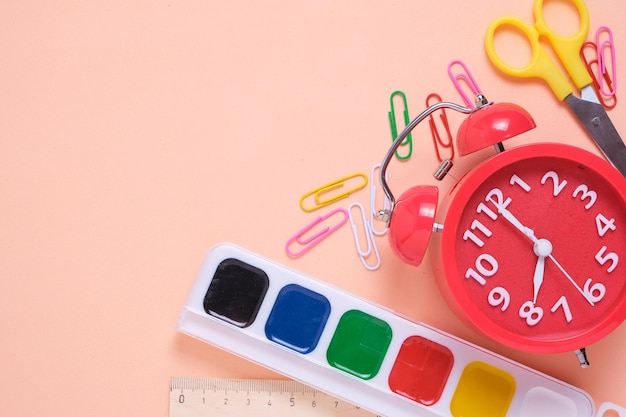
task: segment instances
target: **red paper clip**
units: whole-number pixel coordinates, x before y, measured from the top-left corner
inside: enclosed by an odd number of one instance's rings
[[[596,43],[589,41],[584,43],[580,51],[580,56],[586,66],[587,70],[593,81],[593,86],[600,101],[605,108],[610,109],[614,108],[617,103],[616,89],[617,85],[616,72],[615,49],[611,30],[605,26],[601,26],[596,33]],[[588,60],[586,50],[590,49],[593,53]],[[602,40],[604,32],[608,35],[608,39]],[[611,72],[607,70],[607,60],[611,68]],[[607,59],[607,51],[610,57]]]
[[[285,248],[288,255],[292,257],[299,257],[310,250],[331,234],[338,229],[348,221],[349,215],[348,211],[342,208],[338,208],[325,215],[319,217],[299,231],[287,241]],[[343,214],[343,218],[338,222],[328,226],[324,226],[318,230],[314,230],[314,228],[326,220],[339,213]],[[298,244],[302,248],[295,252],[291,250],[291,246],[295,243]]]
[[[442,136],[437,128],[434,116],[434,112],[429,115],[429,124],[437,158],[439,162],[443,162],[444,158],[442,158],[439,147],[450,149],[450,156],[445,159],[452,160],[454,157],[454,152],[453,139],[445,109],[441,109],[440,118],[447,137],[446,141],[442,140]],[[440,103],[443,99],[437,93],[431,93],[426,100],[426,106],[430,108],[430,100],[435,99]]]
[[[477,107],[473,99],[479,94],[483,94],[480,88],[464,62],[460,60],[452,60],[448,66],[448,73],[454,85],[461,96],[466,106],[472,108]],[[462,81],[469,88],[472,93],[471,99],[465,92],[464,89],[461,85]],[[462,72],[455,74],[453,72],[453,67],[456,65],[462,67]]]

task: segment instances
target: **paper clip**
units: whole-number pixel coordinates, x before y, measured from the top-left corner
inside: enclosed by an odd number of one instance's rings
[[[410,122],[407,99],[403,91],[398,90],[391,93],[390,100],[391,110],[388,115],[391,130],[392,142],[398,137],[398,131],[394,99],[395,95],[401,96],[403,104],[403,117],[405,128]],[[395,154],[398,159],[405,160],[411,156],[413,147],[412,140],[412,135],[410,132],[400,145],[400,147],[404,146],[408,146],[408,151],[405,155],[401,155],[397,150]]]
[[[369,218],[371,231],[374,235],[379,236],[383,236],[387,233],[388,229],[385,222],[381,222],[376,220],[376,215],[377,207],[379,207],[377,203],[377,191],[378,187],[376,186],[377,178],[380,182],[379,176],[376,173],[376,171],[380,171],[381,164],[378,163],[372,166],[370,174],[370,214]],[[383,194],[384,199],[383,204],[383,210],[389,210],[391,205],[389,200],[386,195]],[[381,230],[377,230],[374,225],[377,223],[380,223],[386,226]]]
[[[581,48],[580,55],[593,82],[593,86],[599,100],[604,107],[608,109],[614,108],[617,104],[616,87],[616,65],[614,56],[615,52],[612,37],[612,32],[606,27],[600,27],[596,33],[596,41],[599,41],[602,33],[606,31],[609,35],[609,39],[600,43],[601,47],[591,41],[585,42]],[[610,48],[613,80],[606,68],[606,62],[604,51]],[[586,51],[590,49],[592,53],[588,59]],[[605,84],[610,90],[606,91]],[[610,95],[604,94],[604,92],[610,93]],[[607,99],[612,99],[612,101],[607,101]],[[599,63],[602,59],[602,64]]]
[[[325,215],[319,217],[299,231],[287,241],[285,248],[287,254],[292,257],[299,257],[310,250],[338,229],[348,221],[349,215],[348,210],[341,208],[337,208]],[[330,226],[324,226],[315,232],[314,227],[321,225],[323,222],[340,213],[343,214],[343,218],[337,223],[335,223]],[[291,246],[295,243],[299,245],[303,248],[295,252],[291,250]]]
[[[601,84],[606,83],[610,89],[614,82],[609,77],[608,73],[604,73],[602,77],[603,83],[596,74],[600,71],[597,56],[587,60],[585,49],[592,49],[595,56],[597,53],[597,48],[595,42],[588,41],[583,44],[580,53],[581,58],[585,64],[588,72],[592,79],[593,83],[592,83],[598,99],[603,106],[608,109],[611,109],[615,107],[617,103],[617,98],[616,94],[611,97],[605,97],[601,92]],[[606,100],[612,98],[612,101]]]
[[[364,267],[369,270],[373,271],[379,268],[381,263],[380,257],[372,231],[370,221],[366,218],[365,210],[362,204],[357,202],[349,204],[348,211],[349,219],[351,226],[357,253]],[[359,228],[352,213],[354,207],[357,207],[361,213],[362,226],[365,237],[365,248],[362,247],[360,238],[359,237]],[[375,264],[371,265],[368,263],[368,259],[373,253]]]
[[[363,188],[367,185],[368,181],[367,175],[361,172],[359,172],[344,177],[331,182],[306,193],[300,198],[300,206],[305,212],[310,212],[338,201],[347,197],[351,194]],[[358,177],[362,177],[363,181],[354,187],[348,190],[333,196],[322,198],[325,194],[343,187],[347,181]],[[315,205],[308,207],[304,205],[305,200],[314,194]]]
[[[600,73],[604,77],[608,77],[609,80],[612,80],[612,85],[609,83],[600,83],[600,91],[604,96],[611,97],[615,95],[617,86],[616,69],[616,55],[612,30],[604,25],[596,31],[596,43],[598,54],[598,62]],[[606,53],[607,49],[610,55],[611,76],[608,75],[607,66],[607,57]],[[609,38],[602,40],[604,32]],[[605,89],[605,84],[608,88],[608,90]]]
[[[447,137],[447,141],[442,140],[442,136],[437,128],[434,117],[434,112],[429,115],[429,124],[437,158],[440,163],[444,160],[441,156],[439,147],[450,149],[450,157],[445,159],[451,160],[454,158],[454,150],[453,139],[445,109],[441,109],[440,118]],[[442,99],[437,93],[431,93],[426,100],[426,106],[430,108],[430,100],[435,99],[440,103]]]
[[[448,66],[448,74],[457,90],[460,94],[466,106],[474,109],[476,106],[474,99],[478,94],[483,94],[480,88],[464,62],[460,60],[452,60]],[[464,89],[461,85],[460,81],[463,81],[472,92],[472,96],[471,98],[465,93]],[[457,74],[453,74],[453,67],[456,65],[461,66],[463,71]]]

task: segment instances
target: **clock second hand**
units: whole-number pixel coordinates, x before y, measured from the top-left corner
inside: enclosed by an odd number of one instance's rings
[[[553,262],[575,287],[581,294],[590,304],[590,305],[594,306],[594,302],[588,298],[587,294],[577,285],[573,279],[565,270],[556,260],[550,253],[549,257]]]
[[[500,204],[495,201],[490,199],[489,201],[492,202],[502,216],[526,236],[535,244],[536,244],[541,240],[536,238],[533,230],[525,226],[508,210],[504,204]],[[554,257],[551,253],[548,256],[557,267],[566,277],[570,282],[587,301],[594,307],[594,304],[585,293]]]

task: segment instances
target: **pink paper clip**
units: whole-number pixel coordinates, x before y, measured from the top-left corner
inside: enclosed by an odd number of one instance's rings
[[[299,257],[310,250],[324,239],[334,232],[347,222],[349,217],[349,214],[347,210],[342,208],[338,208],[325,215],[319,217],[296,233],[296,234],[287,241],[285,248],[288,255],[292,257]],[[329,226],[324,226],[320,229],[315,228],[332,217],[340,213],[344,216],[340,221]],[[291,246],[295,243],[301,247],[299,250],[295,252],[291,250]]]
[[[600,27],[596,33],[596,41],[600,42],[600,47],[595,43],[591,41],[586,42],[581,46],[580,55],[593,82],[593,87],[599,100],[604,107],[608,109],[614,108],[617,104],[616,85],[616,71],[615,50],[612,38],[612,32],[607,27]],[[607,65],[605,53],[608,48],[611,56],[610,60],[612,72],[606,71]],[[609,36],[609,40],[600,41],[603,32],[607,32]],[[592,52],[587,53],[588,49]],[[604,94],[609,92],[610,95]],[[602,65],[599,61],[602,60]]]
[[[447,137],[446,141],[442,140],[442,136],[437,128],[434,116],[434,112],[429,115],[429,124],[437,158],[440,163],[444,160],[441,155],[439,147],[450,149],[450,156],[445,159],[452,160],[454,157],[454,150],[453,139],[445,109],[441,109],[440,118]],[[440,103],[443,99],[437,93],[431,93],[426,100],[426,106],[430,108],[430,100],[435,99]]]
[[[611,97],[615,95],[617,86],[616,71],[616,56],[612,30],[605,26],[601,26],[596,33],[596,43],[598,54],[598,62],[600,73],[603,77],[612,80],[612,85],[609,83],[600,83],[600,92],[607,97]],[[611,75],[608,77],[607,65],[607,55],[606,53],[607,49],[610,56],[609,62],[611,66]],[[606,37],[602,35],[604,34],[608,35],[608,39],[601,39]],[[604,89],[607,85],[608,90]]]
[[[448,73],[454,85],[461,96],[466,106],[472,108],[477,107],[473,99],[479,94],[483,94],[480,88],[464,62],[460,60],[452,60],[448,66]],[[462,80],[472,93],[472,97],[471,98],[465,93],[464,88],[460,85]],[[453,68],[456,64],[461,67],[463,71],[457,74],[453,74]]]

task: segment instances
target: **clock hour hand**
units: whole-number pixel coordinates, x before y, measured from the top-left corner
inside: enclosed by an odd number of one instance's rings
[[[536,304],[539,291],[541,286],[543,282],[544,271],[545,267],[545,257],[539,256],[537,262],[533,278],[533,285],[534,289],[533,300],[533,304]]]
[[[533,248],[534,252],[538,258],[534,273],[533,280],[534,295],[533,298],[533,304],[536,304],[539,291],[543,282],[545,267],[545,258],[551,255],[552,247],[551,243],[546,239],[538,239]]]
[[[534,243],[533,250],[538,258],[533,277],[533,304],[536,304],[540,288],[543,283],[545,267],[545,258],[551,254],[552,246],[550,242],[546,239],[537,239],[533,230],[525,226],[502,204],[497,204],[492,201],[501,215],[517,229],[530,239]]]

